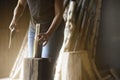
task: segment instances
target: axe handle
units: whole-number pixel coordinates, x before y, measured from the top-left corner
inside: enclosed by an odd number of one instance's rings
[[[37,51],[39,43],[39,42],[38,38],[39,40],[38,36],[40,31],[40,24],[36,24],[36,30],[34,40],[34,44],[33,55],[34,59],[38,53],[37,54],[38,49]]]
[[[10,49],[11,45],[13,33],[15,29],[14,26],[11,30],[10,28],[10,34],[9,43],[9,47]]]

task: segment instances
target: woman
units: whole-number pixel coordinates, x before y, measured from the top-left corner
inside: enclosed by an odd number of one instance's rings
[[[35,33],[35,26],[36,24],[40,24],[40,34],[38,35],[39,37],[39,42],[42,42],[43,44],[43,46],[40,46],[39,44],[39,54],[37,55],[38,59],[39,57],[46,58],[51,58],[52,66],[52,68],[56,60],[58,54],[63,42],[64,34],[64,27],[63,14],[64,9],[63,8],[63,0],[18,0],[18,2],[16,8],[15,7],[13,18],[9,27],[10,30],[14,28],[15,27],[16,29],[16,24],[17,24],[19,19],[24,11],[24,10],[26,6],[27,3],[30,11],[31,18],[29,27],[28,40],[28,48],[29,52],[28,57],[32,57],[33,55],[33,45]]]

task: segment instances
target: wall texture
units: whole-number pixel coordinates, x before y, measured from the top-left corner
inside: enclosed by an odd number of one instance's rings
[[[29,16],[27,8],[23,15],[19,22],[20,23],[16,26],[19,28],[19,32],[17,32],[14,36],[12,40],[12,44],[10,49],[8,48],[9,40],[9,32],[10,34],[9,28],[8,28],[12,18],[13,12],[14,7],[16,6],[17,0],[0,0],[0,78],[3,77],[8,77],[10,72],[12,68],[18,53],[22,42],[28,28],[28,26]]]
[[[100,32],[98,40],[97,53],[96,57],[98,66],[101,68],[109,67],[112,68],[117,69],[117,70],[120,74],[119,70],[120,72],[120,60],[119,62],[120,56],[120,0],[103,0],[102,13],[102,19],[101,21]]]

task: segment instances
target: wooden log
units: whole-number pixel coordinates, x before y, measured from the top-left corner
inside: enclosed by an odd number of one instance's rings
[[[91,0],[88,4],[88,6],[86,6],[86,11],[84,14],[85,15],[86,12],[86,19],[85,17],[86,20],[85,23],[83,22],[81,22],[85,24],[82,25],[83,30],[82,28],[81,31],[80,35],[81,34],[84,34],[79,38],[81,38],[81,42],[80,40],[81,44],[81,49],[83,49],[87,50],[88,43],[86,42],[90,41],[86,38],[88,38],[89,35],[90,37],[89,31],[91,28],[92,14],[93,13],[91,13],[94,1],[95,0]]]
[[[92,54],[94,61],[95,59],[96,52],[97,40],[99,32],[100,23],[101,15],[102,1],[103,0],[99,0],[97,1],[97,5],[96,12],[94,22],[92,35],[90,41],[90,47],[92,52],[91,56]]]
[[[23,68],[23,72],[21,80],[50,80],[50,72],[51,74],[50,67],[51,69],[50,63],[50,59],[46,58],[26,58],[24,59]]]
[[[91,61],[91,60],[88,54],[88,51],[85,50],[81,51],[81,57],[80,57],[82,61],[82,63],[83,69],[82,67],[83,71],[82,73],[85,71],[87,73],[83,74],[81,75],[84,75],[86,78],[88,75],[88,79],[86,80],[96,80],[95,74],[94,73],[93,68],[90,61]],[[83,79],[82,78],[82,80],[83,80]]]
[[[65,46],[61,48],[64,48],[65,52],[66,51],[72,50],[74,46],[72,46],[73,41],[72,43],[73,38],[72,38],[75,32],[75,27],[73,23],[73,17],[74,13],[73,15],[75,8],[76,2],[75,1],[71,1],[69,7],[68,12],[67,21],[65,26],[66,26],[64,35],[64,39],[63,46]],[[68,47],[69,44],[69,49]]]
[[[94,74],[92,70],[92,68],[88,55],[87,51],[72,51],[70,52],[62,52],[64,53],[60,55],[59,58],[59,62],[56,68],[56,72],[54,80],[96,80]]]
[[[83,50],[84,49],[86,37],[88,32],[88,26],[90,23],[89,24],[90,20],[89,18],[92,16],[89,16],[89,13],[90,9],[88,8],[92,7],[90,5],[91,1],[85,0],[87,1],[83,1],[82,7],[84,8],[81,8],[81,10],[78,16],[78,18],[79,26],[77,22],[76,26],[77,24],[77,29],[80,29],[76,31],[76,35],[78,36],[77,41],[78,45],[77,43],[76,45],[76,49],[74,50],[81,50],[79,49]],[[80,43],[78,43],[78,42],[79,42]]]
[[[80,27],[81,27],[82,20],[85,9],[85,7],[86,7],[88,2],[90,1],[88,0],[82,0],[82,3],[80,4],[81,6],[80,10],[77,15],[78,15],[77,19],[76,20],[76,25]]]
[[[68,21],[66,28],[65,29],[65,34],[64,41],[61,52],[59,56],[58,63],[56,69],[55,77],[54,80],[95,80],[95,76],[91,66],[90,59],[88,55],[88,52],[86,51],[74,51],[74,47],[76,46],[72,45],[76,42],[75,34],[79,34],[76,31],[77,28],[75,27],[80,27],[73,24],[75,23],[70,21],[72,20],[69,20],[69,16],[68,14],[68,19],[69,23]],[[79,50],[81,49],[78,46]],[[78,44],[80,43],[78,42],[77,42]],[[86,72],[85,73],[85,74],[82,73]],[[70,7],[69,9],[71,9]],[[81,67],[82,66],[84,67]],[[88,78],[85,78],[86,77]]]
[[[82,73],[81,62],[80,53],[78,52],[65,52],[64,54],[63,52],[62,58],[61,71],[61,76],[62,74],[61,79],[62,80],[82,80]]]

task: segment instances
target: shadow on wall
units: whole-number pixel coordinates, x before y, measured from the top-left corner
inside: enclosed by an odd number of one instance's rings
[[[120,56],[120,3],[119,5],[120,1],[120,0],[103,0],[102,14],[101,23],[99,34],[97,49],[96,59],[98,67],[104,69],[102,68],[107,68],[107,67],[111,68],[116,69],[117,72],[120,73],[120,60],[119,62]]]

